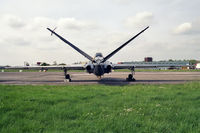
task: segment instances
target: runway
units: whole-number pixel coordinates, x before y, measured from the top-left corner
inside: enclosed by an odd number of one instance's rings
[[[65,82],[64,78],[64,74],[61,72],[0,72],[0,84],[7,84],[24,85],[28,84],[31,85],[35,85],[39,84],[41,85],[45,84],[52,85],[64,85],[85,84],[99,84],[116,85],[137,84],[175,84],[182,83],[190,81],[200,81],[200,72],[137,72],[135,73],[135,77],[136,81],[134,82],[129,82],[125,80],[129,72],[113,72],[109,74],[105,74],[100,81],[95,75],[91,74],[90,74],[82,72],[73,72],[69,73],[71,76],[72,82]]]

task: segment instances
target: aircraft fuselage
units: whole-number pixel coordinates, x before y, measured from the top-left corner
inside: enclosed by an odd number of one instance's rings
[[[97,76],[102,76],[104,73],[104,65],[97,65],[99,64],[95,65],[94,64],[94,68],[93,73]]]
[[[88,62],[85,66],[86,69],[88,73],[92,73],[97,76],[101,76],[105,74],[106,73],[112,72],[111,71],[112,67],[112,63],[107,61],[102,63],[102,59],[103,61],[104,59],[101,53],[96,53],[95,57],[94,57],[93,61]]]

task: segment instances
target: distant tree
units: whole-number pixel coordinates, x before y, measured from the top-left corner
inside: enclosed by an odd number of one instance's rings
[[[30,66],[30,64],[29,63],[25,61],[24,64],[24,66]]]
[[[53,65],[57,65],[57,62],[55,61],[54,60]]]
[[[24,65],[26,66],[30,66],[30,64],[28,62]]]
[[[170,61],[174,61],[171,59],[167,60]]]
[[[58,65],[67,65],[65,63],[61,63]]]
[[[193,60],[189,60],[189,63],[192,65],[197,64],[199,62],[197,60],[191,59]]]
[[[74,64],[80,64],[77,62],[73,62],[75,63],[71,63]]]
[[[45,62],[44,62],[40,65],[43,66],[49,66],[51,64],[49,64]]]

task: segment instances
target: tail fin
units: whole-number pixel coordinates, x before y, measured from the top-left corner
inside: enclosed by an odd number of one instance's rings
[[[115,54],[121,49],[133,40],[142,33],[149,28],[149,26],[147,27],[133,37],[119,47],[108,55],[106,56],[102,62],[104,62],[110,58]]]
[[[56,36],[66,43],[77,51],[91,61],[93,61],[93,58],[89,55],[74,45],[70,42],[65,39],[61,36],[59,35],[55,32],[53,31],[56,29],[52,30],[50,28],[46,28],[51,32],[51,34],[57,35]]]

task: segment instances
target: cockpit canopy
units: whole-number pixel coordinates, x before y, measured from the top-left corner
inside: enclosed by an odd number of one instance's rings
[[[96,52],[95,57],[103,57],[102,53],[97,53]]]

